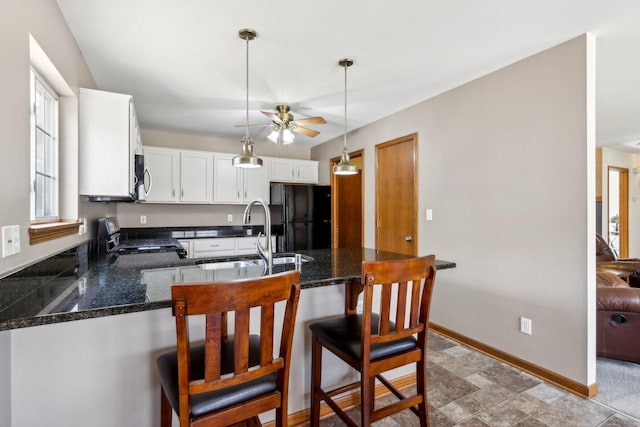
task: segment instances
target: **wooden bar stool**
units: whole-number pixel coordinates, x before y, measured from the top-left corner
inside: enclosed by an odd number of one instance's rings
[[[161,426],[171,427],[173,408],[179,416],[180,426],[227,426],[246,420],[249,425],[259,424],[258,414],[276,408],[276,426],[287,426],[288,385],[292,340],[300,288],[300,271],[292,271],[284,273],[240,281],[177,285],[172,286],[173,314],[176,320],[177,350],[161,355],[157,360],[162,391],[161,410]],[[189,339],[188,318],[194,315],[206,315],[205,344],[192,345]],[[260,335],[249,335],[250,313],[252,307],[260,307]],[[274,326],[275,303],[286,300],[283,325]],[[227,312],[233,312],[235,327],[232,335],[227,334]],[[273,355],[274,340],[280,335],[280,346],[277,357]]]
[[[362,268],[362,284],[364,291],[363,315],[352,314],[311,324],[312,342],[311,426],[319,427],[320,403],[323,399],[348,426],[357,427],[356,423],[336,404],[332,398],[347,391],[359,388],[361,403],[360,408],[361,426],[367,426],[378,420],[408,408],[418,415],[421,426],[429,426],[426,385],[426,364],[428,320],[431,296],[435,278],[435,256],[391,261],[364,262]],[[325,391],[321,386],[322,358],[323,346],[361,373],[360,381],[344,386]],[[385,371],[416,362],[416,395],[406,397],[381,375]],[[383,408],[375,409],[375,382],[376,378],[400,400]],[[379,305],[374,313],[374,290],[379,290]]]

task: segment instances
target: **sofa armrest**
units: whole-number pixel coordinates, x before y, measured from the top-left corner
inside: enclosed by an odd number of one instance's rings
[[[619,311],[640,313],[640,288],[624,288],[602,287],[598,287],[596,291],[597,293],[597,309],[601,311]]]

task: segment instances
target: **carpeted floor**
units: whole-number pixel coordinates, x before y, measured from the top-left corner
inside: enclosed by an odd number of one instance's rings
[[[604,358],[598,358],[596,366],[597,370],[596,375],[596,379],[599,386],[599,392],[593,400],[604,405],[640,420],[640,364]]]

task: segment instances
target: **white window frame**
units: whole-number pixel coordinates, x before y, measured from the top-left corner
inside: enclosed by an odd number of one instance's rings
[[[31,141],[31,165],[30,217],[31,223],[40,223],[55,222],[60,220],[59,211],[60,188],[59,159],[59,99],[58,95],[41,75],[32,68],[30,70],[30,97],[31,119],[30,127]],[[45,179],[53,179],[53,184],[49,189],[49,193],[51,208],[51,215],[39,215],[36,208],[37,187],[36,183],[38,172],[36,169],[36,136],[39,129],[52,139],[51,144],[52,151],[49,157],[45,158],[45,162],[49,162],[49,173],[45,175]],[[39,86],[44,90],[45,94],[51,97],[53,101],[53,108],[50,128],[44,129],[37,126],[36,90]]]

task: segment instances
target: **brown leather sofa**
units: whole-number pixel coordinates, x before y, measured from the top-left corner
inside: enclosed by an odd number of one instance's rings
[[[610,270],[626,280],[632,288],[633,287],[640,288],[640,259],[618,259],[613,251],[603,237],[596,233],[596,264],[598,269]]]
[[[599,269],[596,273],[597,291],[597,332],[596,343],[598,356],[635,362],[640,364],[640,288],[629,288],[629,284],[619,277],[615,272]]]

